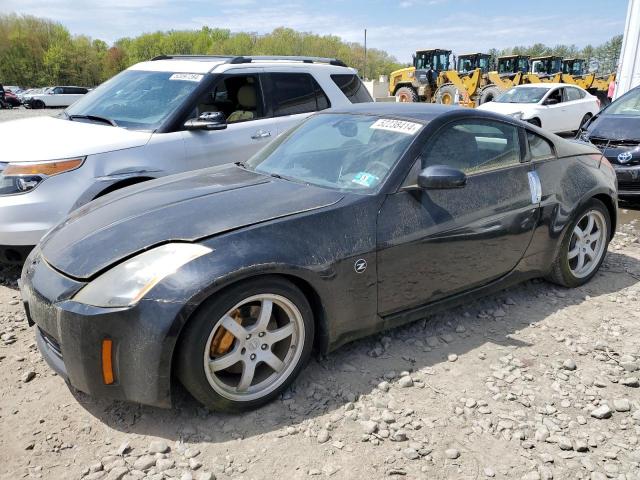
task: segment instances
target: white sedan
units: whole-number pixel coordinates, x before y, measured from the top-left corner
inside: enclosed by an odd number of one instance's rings
[[[600,103],[598,99],[583,89],[574,85],[555,83],[536,83],[513,87],[491,102],[485,103],[477,107],[480,109],[512,116],[540,127],[553,133],[576,131],[587,121],[600,110]]]

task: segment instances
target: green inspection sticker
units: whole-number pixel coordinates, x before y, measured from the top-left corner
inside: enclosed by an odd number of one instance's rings
[[[377,184],[380,180],[378,176],[365,172],[358,172],[352,181],[352,182],[365,187],[369,188]]]

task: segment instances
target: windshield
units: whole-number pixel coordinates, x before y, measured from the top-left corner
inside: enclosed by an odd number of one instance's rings
[[[432,69],[436,71],[441,71],[448,70],[449,66],[449,54],[445,53],[435,54],[430,52],[428,53],[418,53],[416,57],[415,66],[416,69],[423,69],[427,70]]]
[[[184,100],[197,86],[204,76],[199,74],[126,70],[101,85],[83,97],[65,111],[69,116],[97,116],[113,120],[120,126],[136,130],[156,130],[162,123]]]
[[[611,104],[604,112],[608,115],[619,115],[640,116],[640,88],[636,88]]]
[[[548,92],[549,88],[533,87],[527,87],[525,88],[512,88],[493,101],[503,103],[538,103],[544,96]]]
[[[334,189],[362,193],[373,193],[381,184],[395,164],[422,128],[422,124],[408,121],[364,115],[334,114],[318,114],[310,118],[259,152],[247,162],[246,168],[262,173],[279,176],[287,179]]]

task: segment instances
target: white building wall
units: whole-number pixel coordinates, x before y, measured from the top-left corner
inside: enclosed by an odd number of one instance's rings
[[[616,88],[614,98],[617,98],[636,86],[640,85],[640,0],[629,0],[625,30],[622,46],[616,81]]]

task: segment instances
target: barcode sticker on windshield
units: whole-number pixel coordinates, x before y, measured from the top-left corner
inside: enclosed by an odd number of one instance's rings
[[[175,73],[168,79],[171,80],[190,81],[195,82],[199,82],[202,80],[203,76],[202,74],[182,73]]]
[[[391,131],[411,135],[415,135],[419,131],[422,126],[421,124],[412,122],[399,120],[389,119],[379,119],[369,127],[372,129],[375,129]]]

